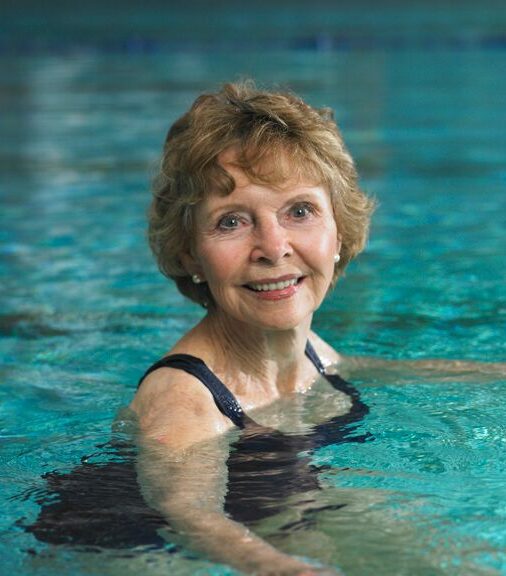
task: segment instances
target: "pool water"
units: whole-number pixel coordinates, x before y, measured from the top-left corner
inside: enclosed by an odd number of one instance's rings
[[[168,125],[182,113],[198,93],[240,76],[290,86],[314,105],[331,105],[357,163],[363,187],[380,200],[369,245],[315,317],[314,328],[342,353],[395,359],[460,358],[483,362],[505,362],[505,342],[506,106],[505,9],[498,3],[426,6],[421,3],[379,9],[362,1],[341,9],[329,1],[312,6],[263,3],[240,10],[223,1],[211,11],[207,25],[197,24],[191,7],[159,6],[151,11],[127,4],[120,14],[101,4],[88,13],[55,4],[55,10],[7,8],[0,42],[0,103],[1,280],[0,339],[1,496],[4,503],[0,524],[1,573],[40,574],[235,574],[232,570],[183,550],[136,548],[128,551],[100,550],[90,551],[41,543],[22,528],[36,519],[47,471],[67,472],[111,439],[111,423],[132,398],[139,375],[201,317],[200,309],[186,301],[157,271],[144,240],[149,184]],[[348,575],[506,574],[506,376],[488,374],[478,365],[464,374],[381,370],[357,374],[354,382],[371,410],[360,428],[373,434],[374,441],[327,446],[310,455],[315,465],[322,466],[320,502],[348,504],[336,510],[331,507],[286,531],[279,528],[299,512],[297,502],[283,516],[260,523],[257,531],[283,550],[340,568]],[[122,439],[121,419],[115,434]]]

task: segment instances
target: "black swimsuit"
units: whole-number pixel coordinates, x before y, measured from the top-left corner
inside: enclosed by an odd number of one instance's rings
[[[161,367],[169,367],[184,370],[199,379],[210,391],[218,408],[242,430],[240,436],[232,445],[227,463],[228,473],[227,492],[224,505],[225,513],[238,522],[250,524],[279,512],[286,506],[286,498],[320,488],[317,473],[323,469],[311,465],[310,453],[324,446],[346,442],[362,443],[373,438],[370,433],[355,434],[358,423],[369,411],[355,388],[337,375],[325,373],[324,367],[309,341],[305,352],[321,375],[336,389],[348,395],[352,403],[350,411],[313,427],[309,432],[302,434],[288,434],[258,425],[245,414],[234,396],[201,359],[185,354],[170,355],[153,364],[140,380],[139,385],[149,373]],[[158,535],[158,529],[167,527],[166,520],[144,502],[137,484],[135,469],[135,451],[132,446],[115,444],[105,447],[113,453],[115,462],[91,463],[83,458],[82,464],[66,474],[51,472],[45,475],[48,490],[35,492],[35,500],[42,508],[35,523],[24,527],[41,541],[53,543],[106,548],[130,548],[141,545],[164,546],[167,542]],[[340,508],[339,503],[331,508]]]
[[[337,375],[326,375],[324,366],[308,340],[305,353],[322,376],[335,388],[350,397],[352,404],[349,412],[314,427],[310,432],[302,434],[285,434],[273,429],[260,426],[244,413],[238,401],[223,383],[200,358],[184,354],[170,355],[153,364],[139,381],[139,387],[147,375],[161,367],[177,368],[191,374],[201,381],[211,393],[219,410],[243,431],[238,440],[231,445],[231,451],[227,462],[228,474],[227,493],[225,501],[225,512],[238,521],[245,523],[259,520],[281,510],[288,496],[319,488],[316,468],[311,465],[309,456],[300,455],[330,444],[346,442],[363,442],[371,438],[371,434],[353,435],[354,427],[349,425],[362,419],[369,411],[368,407],[362,402],[358,390]]]

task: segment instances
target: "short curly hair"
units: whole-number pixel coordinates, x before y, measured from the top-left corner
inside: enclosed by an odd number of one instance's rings
[[[205,306],[212,304],[212,297],[205,283],[195,285],[181,261],[181,254],[191,252],[195,233],[195,208],[211,192],[225,194],[231,193],[235,186],[233,178],[219,163],[219,155],[232,148],[236,151],[235,163],[252,182],[280,185],[294,178],[326,187],[329,193],[341,242],[341,258],[335,268],[333,284],[349,263],[363,249],[367,239],[370,219],[375,203],[359,189],[356,169],[334,120],[332,110],[328,108],[315,109],[292,93],[258,90],[252,81],[224,84],[220,91],[199,96],[188,111],[171,126],[165,141],[160,168],[153,182],[153,197],[149,217],[149,243],[162,273],[175,281],[180,293]]]

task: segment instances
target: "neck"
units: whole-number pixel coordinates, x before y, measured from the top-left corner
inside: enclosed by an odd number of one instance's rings
[[[217,310],[208,314],[198,327],[209,344],[214,369],[229,376],[229,381],[233,387],[232,382],[255,381],[269,388],[275,387],[279,393],[294,391],[307,379],[308,365],[305,355],[305,347],[310,332],[311,316],[302,324],[294,328],[286,330],[265,330],[241,323],[222,314]]]

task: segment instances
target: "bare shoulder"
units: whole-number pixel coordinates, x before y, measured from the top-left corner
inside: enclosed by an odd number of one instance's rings
[[[227,418],[219,411],[210,392],[198,379],[180,370],[169,368],[161,368],[148,375],[138,390],[130,406],[136,415],[141,433],[146,436],[157,440],[176,450],[183,450],[191,445],[211,438],[226,431],[231,425]]]
[[[310,336],[310,340],[318,355],[326,368],[330,366],[336,365],[342,363],[342,356],[331,346],[320,337],[313,331],[311,331]]]

